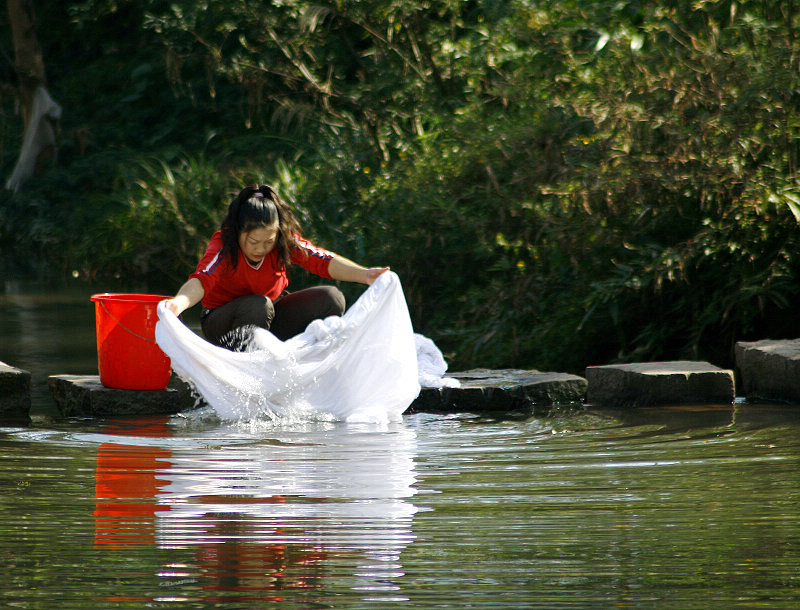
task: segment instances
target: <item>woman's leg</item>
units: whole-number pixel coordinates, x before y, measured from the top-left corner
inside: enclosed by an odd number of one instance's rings
[[[231,344],[230,337],[224,337],[242,326],[257,326],[269,329],[275,315],[275,309],[271,300],[267,296],[252,294],[238,298],[215,309],[201,319],[202,332],[210,342],[225,347],[236,347]]]
[[[291,293],[279,299],[274,305],[275,312],[270,329],[280,340],[285,340],[303,332],[310,322],[333,315],[340,316],[344,313],[346,305],[344,296],[340,290],[334,286],[318,286]]]

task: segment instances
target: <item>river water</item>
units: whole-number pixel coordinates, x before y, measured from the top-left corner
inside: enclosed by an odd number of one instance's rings
[[[479,416],[471,413],[406,415],[403,422],[384,427],[338,423],[222,423],[204,409],[172,417],[65,419],[55,413],[46,389],[47,374],[96,372],[92,307],[84,290],[38,293],[7,285],[2,304],[0,360],[34,372],[34,416],[31,426],[0,426],[0,606],[28,608],[314,608],[469,607],[796,608],[800,600],[800,406],[737,403],[733,405],[625,410],[569,408]]]

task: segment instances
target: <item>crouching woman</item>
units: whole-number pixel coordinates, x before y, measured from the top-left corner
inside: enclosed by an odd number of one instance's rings
[[[294,263],[326,279],[372,284],[388,267],[366,268],[334,253],[317,247],[302,237],[300,227],[291,209],[270,186],[245,187],[231,202],[220,229],[212,237],[205,253],[194,271],[173,298],[164,303],[176,316],[199,302],[202,306],[201,324],[204,335],[212,343],[226,347],[235,347],[236,330],[250,325],[268,329],[282,341],[303,331],[311,321],[333,315],[343,315],[345,308],[344,294],[335,286],[320,286],[289,292],[288,268]]]

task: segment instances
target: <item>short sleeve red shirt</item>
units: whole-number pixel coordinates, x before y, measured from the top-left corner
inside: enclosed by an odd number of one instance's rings
[[[221,255],[222,243],[221,231],[217,231],[212,237],[207,250],[190,277],[195,277],[202,282],[205,293],[201,302],[203,307],[211,309],[218,307],[236,298],[250,294],[262,294],[273,300],[277,299],[288,286],[288,277],[275,249],[266,256],[258,267],[251,266],[240,251],[237,266],[233,268],[229,256]],[[314,245],[306,239],[296,236],[297,247],[292,251],[291,262],[299,265],[312,273],[328,279],[332,279],[328,271],[329,264],[335,254]]]

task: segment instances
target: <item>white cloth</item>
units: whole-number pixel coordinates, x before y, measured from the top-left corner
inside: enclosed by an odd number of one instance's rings
[[[312,322],[303,333],[283,342],[266,330],[258,328],[248,352],[233,352],[209,343],[187,327],[160,302],[157,311],[156,342],[170,358],[173,371],[192,385],[221,418],[227,420],[325,418],[357,422],[383,423],[400,420],[403,413],[420,392],[422,380],[427,387],[458,385],[458,381],[443,379],[446,368],[443,357],[431,340],[414,333],[399,279],[394,272],[386,272],[381,275],[341,317],[335,316]],[[417,344],[424,346],[424,357],[418,359]]]
[[[426,388],[459,387],[461,382],[453,378],[445,377],[447,369],[447,364],[441,352],[432,340],[420,334],[414,334],[417,355],[418,369],[418,376],[420,385]]]

